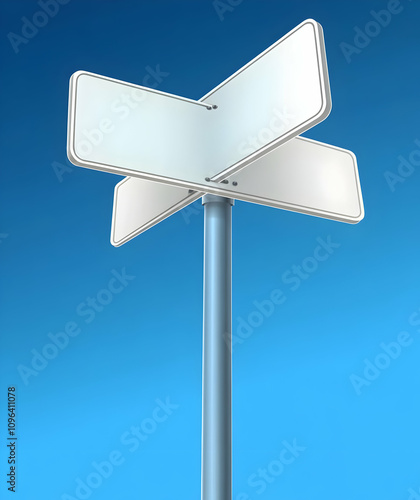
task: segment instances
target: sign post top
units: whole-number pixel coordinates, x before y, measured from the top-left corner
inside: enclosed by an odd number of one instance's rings
[[[322,25],[308,18],[228,78],[198,101],[83,71],[76,72],[70,79],[68,142],[68,159],[79,166],[130,176],[117,185],[115,192],[111,242],[115,247],[120,245],[207,193],[271,206],[349,223],[357,223],[365,216],[356,159],[351,152],[297,136],[327,117],[331,109],[331,98]]]

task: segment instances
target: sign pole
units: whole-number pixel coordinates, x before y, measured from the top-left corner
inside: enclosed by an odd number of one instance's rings
[[[232,500],[232,443],[231,404],[232,314],[231,308],[232,290],[232,228],[231,213],[234,200],[214,195],[207,194],[201,199],[204,206],[204,292],[202,410],[202,500]]]

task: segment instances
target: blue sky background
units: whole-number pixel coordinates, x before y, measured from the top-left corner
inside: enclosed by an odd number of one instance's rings
[[[367,217],[354,226],[237,201],[233,211],[233,333],[238,336],[240,324],[256,321],[257,303],[267,300],[274,289],[282,290],[287,300],[254,327],[248,338],[235,345],[233,355],[233,416],[234,500],[346,500],[418,500],[420,484],[420,290],[419,213],[420,166],[419,92],[420,6],[417,1],[237,1],[220,17],[211,1],[118,1],[69,0],[32,38],[13,49],[7,33],[22,34],[23,16],[30,20],[41,10],[38,2],[3,0],[0,5],[1,197],[0,243],[1,261],[1,464],[0,498],[13,498],[6,485],[7,387],[18,387],[18,493],[13,496],[23,500],[116,499],[198,499],[200,490],[203,215],[199,201],[193,211],[178,213],[119,249],[109,244],[113,190],[119,176],[74,167],[65,159],[68,77],[79,68],[141,85],[149,66],[170,74],[157,83],[160,90],[198,99],[305,19],[314,17],[324,28],[333,102],[331,116],[304,136],[353,150],[357,155]],[[346,60],[340,43],[354,44],[355,31],[373,20],[371,12],[389,8],[401,11],[365,47]],[[320,238],[340,246],[293,290],[283,275],[312,255]],[[118,294],[103,292],[115,274],[124,270],[131,278]],[[282,470],[278,461],[286,444],[296,442],[302,451]],[[385,178],[386,171],[397,175],[401,157],[415,164],[393,187]],[[63,349],[51,347],[51,337],[73,327],[78,332]],[[87,299],[98,296],[109,303],[101,310],[88,312]],[[143,428],[144,441],[127,441],[132,426]],[[113,471],[103,465],[101,477],[93,464],[114,460]],[[393,346],[395,360],[384,355],[384,344]],[[177,408],[155,410],[166,399]],[[37,362],[33,358],[44,351],[51,359]],[[67,167],[60,177],[54,169],[58,164]],[[403,339],[405,348],[391,344]]]

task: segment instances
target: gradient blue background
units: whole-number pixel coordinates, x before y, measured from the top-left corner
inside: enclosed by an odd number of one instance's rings
[[[91,495],[90,499],[199,499],[200,486],[203,215],[199,202],[192,212],[176,214],[119,249],[109,245],[113,189],[121,177],[74,167],[65,159],[68,77],[79,68],[141,85],[148,65],[170,74],[157,86],[160,90],[198,99],[306,18],[315,18],[324,28],[333,100],[332,115],[305,136],[353,150],[357,154],[366,212],[365,220],[354,226],[260,206],[237,202],[233,212],[233,332],[256,308],[254,301],[266,300],[274,289],[281,289],[287,298],[233,353],[234,499],[343,500],[405,500],[420,487],[420,335],[410,316],[420,309],[419,194],[420,166],[391,192],[383,173],[397,171],[400,155],[408,158],[419,138],[420,6],[416,1],[402,0],[403,11],[348,64],[340,48],[340,42],[353,43],[355,26],[362,28],[372,19],[370,11],[386,8],[387,1],[276,1],[244,0],[220,19],[211,1],[114,1],[72,0],[16,54],[6,35],[22,31],[22,15],[31,18],[40,8],[35,1],[3,0],[0,5],[1,109],[1,395],[1,464],[0,498],[14,497],[6,489],[6,390],[12,384],[18,389],[18,499],[48,500],[75,498],[76,478],[84,480],[95,470],[91,463],[107,460],[112,450],[120,450],[125,460]],[[349,376],[363,374],[366,358],[372,361],[382,350],[379,344],[394,342],[401,331],[407,331],[414,341],[357,396]],[[119,441],[123,433],[152,415],[156,399],[168,398],[180,407],[133,453]],[[69,321],[76,321],[82,330],[39,374],[24,381],[17,370],[19,365],[30,367],[34,349],[40,352]],[[294,292],[281,276],[313,253],[318,239],[328,237],[341,246]],[[107,285],[115,269],[136,277],[88,324],[76,308]],[[285,441],[295,440],[307,449],[260,493],[248,483],[250,477],[279,457]],[[52,165],[54,161],[70,168],[59,181]]]

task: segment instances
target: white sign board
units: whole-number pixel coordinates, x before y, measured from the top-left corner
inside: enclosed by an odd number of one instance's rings
[[[111,234],[111,244],[118,247],[155,225],[174,213],[200,198],[202,194],[188,189],[133,177],[127,177],[115,186]]]
[[[181,187],[207,191],[208,180],[219,181],[235,173],[254,160],[322,121],[330,112],[331,102],[325,52],[321,25],[308,19],[213,90],[198,102],[121,81],[81,71],[72,76],[70,84],[68,147],[68,158],[78,166],[163,182]]]
[[[260,158],[243,170],[229,177],[229,184],[219,184],[208,186],[206,192],[236,199],[349,223],[356,223],[364,218],[364,210],[356,159],[350,151],[335,147],[305,138],[298,137]],[[114,206],[111,242],[115,247],[123,244],[168,216],[191,203],[204,194],[135,178],[126,178],[115,187]]]

